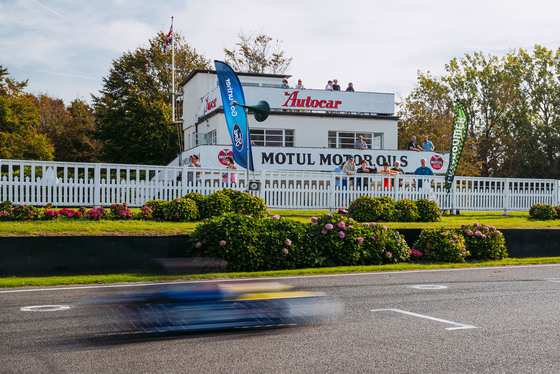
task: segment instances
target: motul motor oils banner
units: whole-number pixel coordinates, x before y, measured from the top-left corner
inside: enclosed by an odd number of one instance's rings
[[[366,150],[342,149],[306,148],[266,147],[252,146],[254,166],[259,170],[321,171],[332,171],[350,156],[354,157],[358,166],[363,158],[371,165],[375,163],[380,171],[382,163],[389,162],[392,168],[396,160],[400,162],[400,167],[407,173],[412,173],[421,166],[420,161],[424,157],[427,161],[427,166],[431,168],[435,174],[443,174],[448,163],[449,155],[433,152],[418,152],[403,150]],[[232,146],[203,145],[184,152],[182,159],[187,161],[190,155],[195,154],[200,157],[200,163],[202,167],[221,168],[225,167],[225,158],[233,154]]]

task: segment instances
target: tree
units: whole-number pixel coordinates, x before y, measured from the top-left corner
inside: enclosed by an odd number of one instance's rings
[[[289,69],[292,59],[284,57],[284,52],[281,48],[281,41],[277,39],[275,40],[271,37],[265,34],[258,34],[255,38],[242,32],[238,34],[239,40],[232,49],[224,48],[225,57],[225,61],[232,66],[233,69],[240,72],[259,73],[283,74]]]
[[[27,81],[20,82],[7,78],[8,74],[8,70],[0,65],[0,158],[13,159],[44,160],[53,160],[53,148],[46,136],[37,133],[37,128],[39,125],[39,116],[37,110],[32,101],[32,96],[24,93],[23,90],[27,85]]]
[[[177,130],[172,122],[171,96],[172,90],[171,53],[162,54],[162,48],[166,35],[161,32],[149,41],[148,47],[141,47],[133,52],[127,52],[114,61],[108,76],[103,79],[104,84],[99,96],[93,96],[97,125],[95,138],[102,142],[101,159],[106,162],[150,164],[168,164],[181,150],[181,142],[177,135]],[[211,63],[189,46],[180,34],[174,33],[176,78],[179,82],[195,69],[208,69]]]
[[[399,116],[398,131],[399,143],[404,148],[413,134],[420,140],[423,135],[428,135],[437,151],[449,151],[451,144],[451,135],[453,123],[454,101],[450,90],[441,79],[432,76],[429,72],[425,74],[418,72],[418,80],[415,88],[399,105]],[[469,136],[465,145],[457,173],[459,175],[478,175],[478,164],[475,157],[474,137]]]

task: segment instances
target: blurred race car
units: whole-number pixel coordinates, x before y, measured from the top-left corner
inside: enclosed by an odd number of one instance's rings
[[[101,317],[106,319],[116,332],[125,333],[158,333],[181,332],[288,325],[319,321],[335,314],[339,311],[339,303],[322,293],[295,291],[289,286],[278,283],[230,283],[199,286],[186,289],[128,293],[115,296],[88,300],[84,303],[97,306]]]

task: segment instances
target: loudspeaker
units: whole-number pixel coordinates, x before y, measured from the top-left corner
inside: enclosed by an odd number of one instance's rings
[[[251,191],[260,191],[261,183],[258,181],[250,181],[248,185],[248,190]]]
[[[256,120],[259,122],[264,122],[262,121],[266,120],[269,115],[270,111],[270,107],[267,101],[262,100],[257,103],[257,104],[252,106],[239,104],[240,103],[235,103],[235,105],[242,106],[240,107],[246,108],[252,111]]]

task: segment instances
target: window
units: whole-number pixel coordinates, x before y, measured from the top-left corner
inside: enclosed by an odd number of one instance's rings
[[[250,129],[251,140],[255,145],[260,146],[294,147],[294,130],[288,129]]]
[[[366,143],[369,149],[383,149],[383,133],[373,133],[351,132],[345,132],[329,131],[328,136],[328,148],[354,148],[354,142],[358,140],[359,136],[363,136]]]

